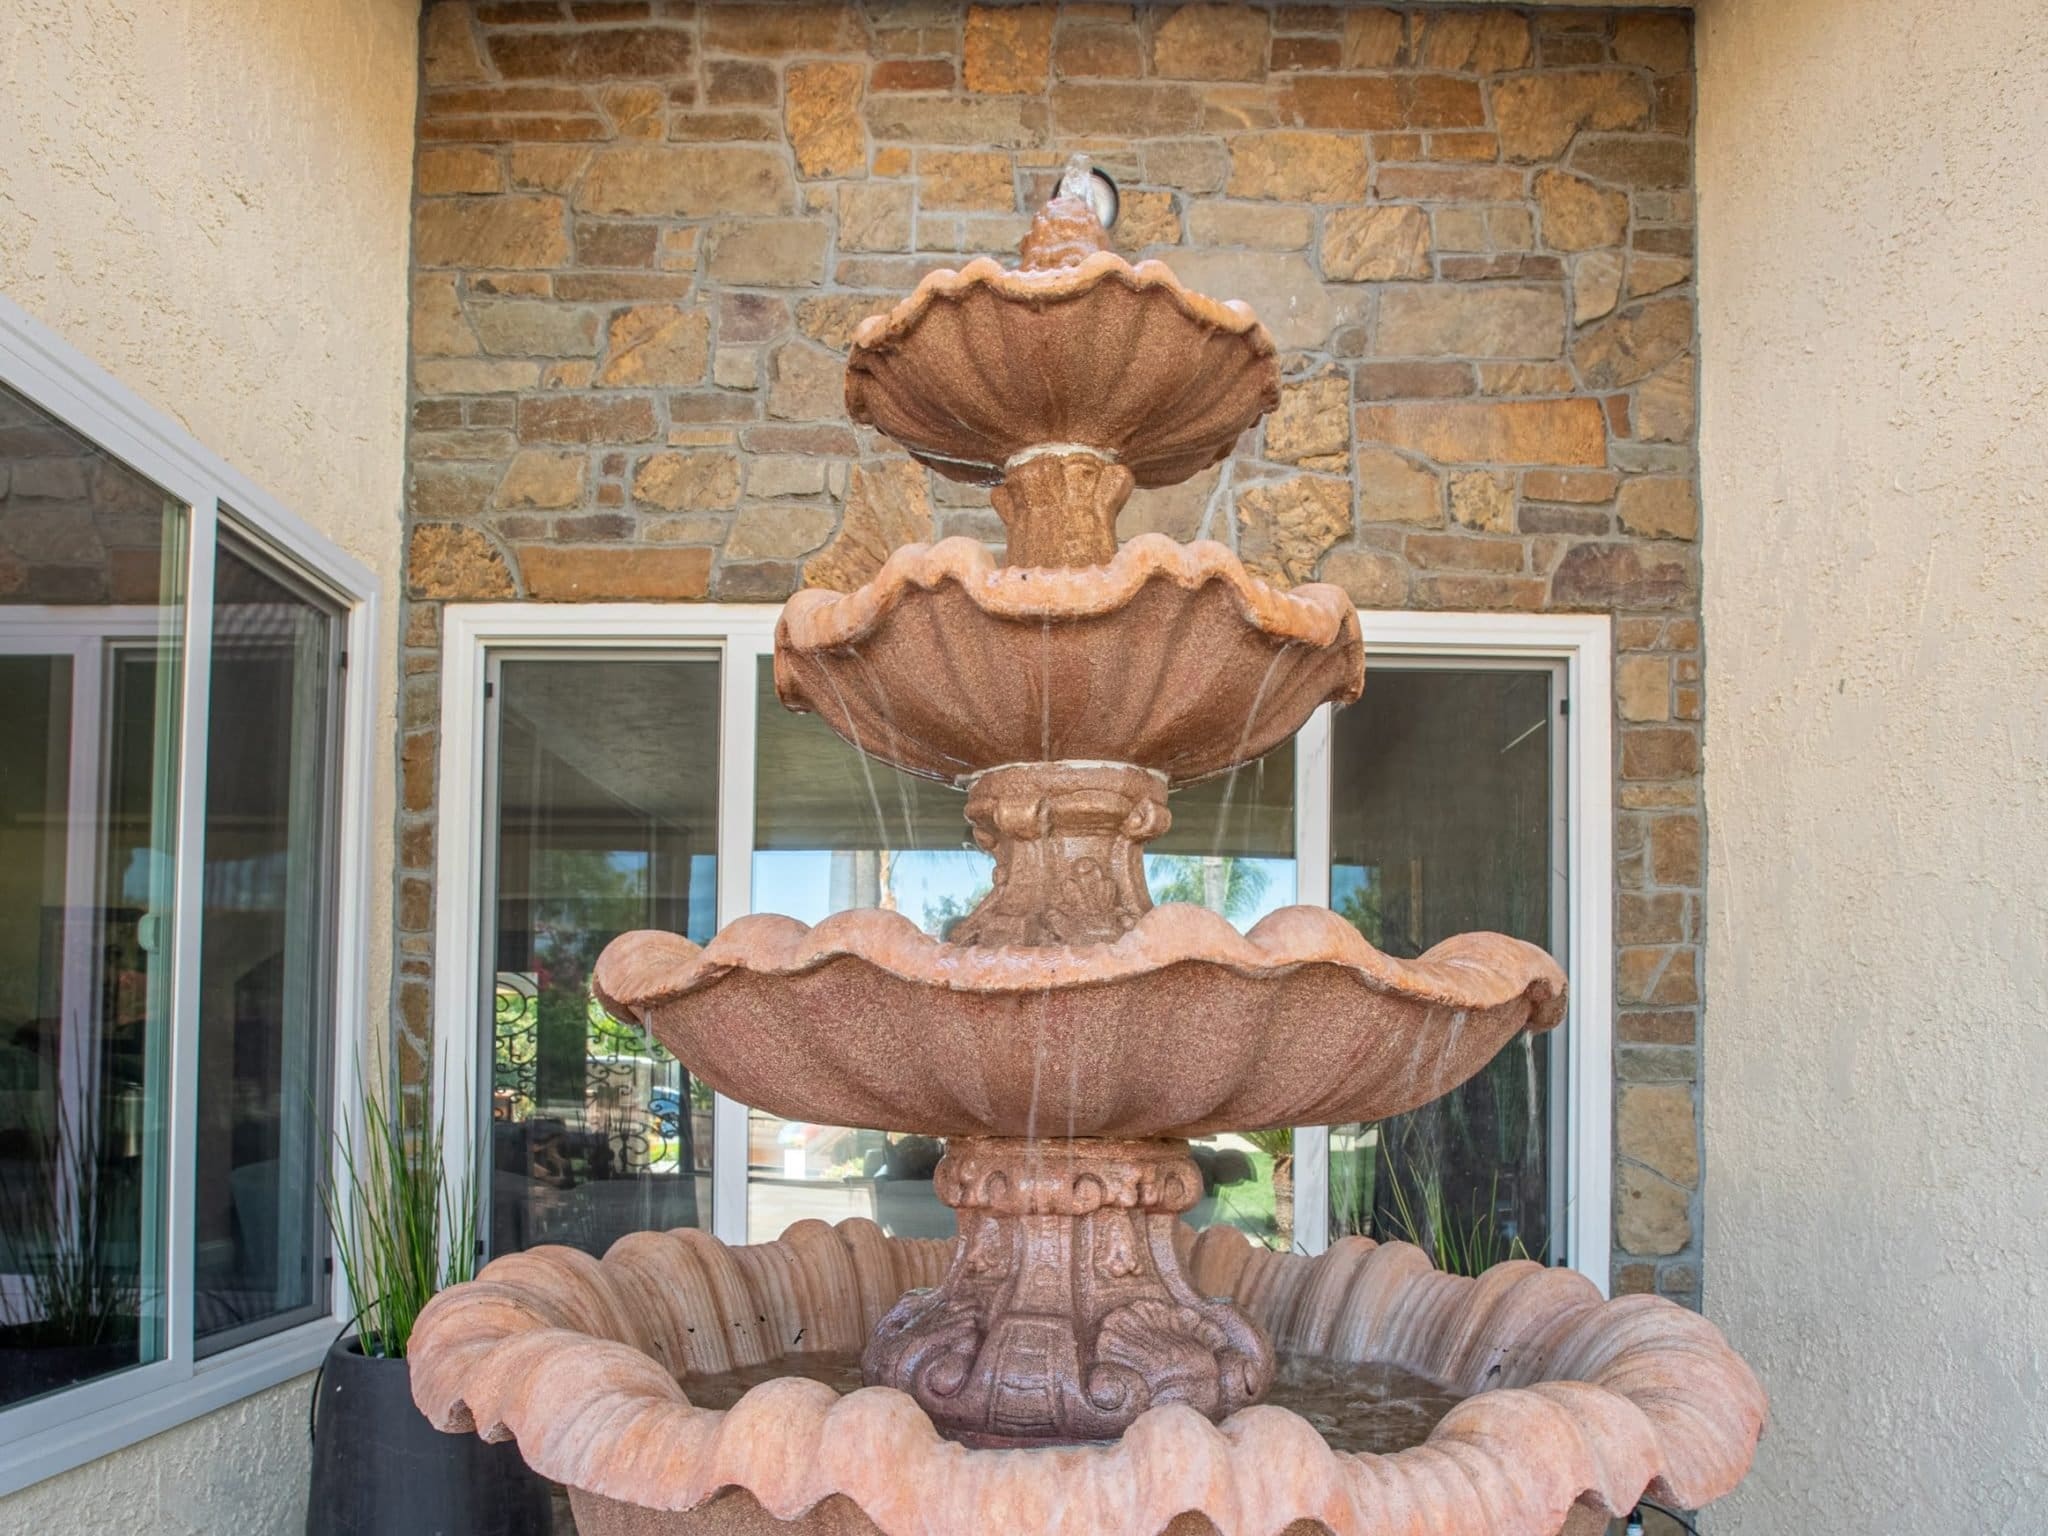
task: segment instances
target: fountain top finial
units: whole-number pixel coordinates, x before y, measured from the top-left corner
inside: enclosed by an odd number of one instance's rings
[[[1104,217],[1097,209],[1094,187],[1107,185],[1093,174],[1088,156],[1079,153],[1068,159],[1053,197],[1040,209],[1020,246],[1020,271],[1049,271],[1076,266],[1092,255],[1109,247]],[[1114,201],[1107,198],[1110,222],[1115,219]]]

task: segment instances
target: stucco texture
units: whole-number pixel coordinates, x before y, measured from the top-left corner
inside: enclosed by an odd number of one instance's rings
[[[0,0],[0,290],[380,574],[389,599],[377,667],[379,741],[392,740],[404,413],[406,272],[417,44],[414,0]],[[303,1517],[305,1384],[288,1385],[0,1502],[0,1531],[287,1532]],[[383,768],[374,787],[370,997],[388,996],[393,773]]]
[[[2048,1491],[2048,1112],[2048,813],[2048,177],[2048,33],[2038,1],[1709,0],[1698,26],[1706,650],[1713,717],[1707,743],[1708,881],[1705,1306],[1773,1392],[1773,1424],[1749,1483],[1710,1517],[1713,1532],[2040,1530]]]

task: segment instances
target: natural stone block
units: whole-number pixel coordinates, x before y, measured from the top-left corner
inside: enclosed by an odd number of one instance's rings
[[[1154,23],[1152,42],[1152,72],[1159,77],[1173,79],[1215,80],[1256,80],[1264,77],[1268,26],[1267,13],[1254,7],[1226,4],[1201,3],[1181,6]]]
[[[417,389],[424,394],[475,394],[512,393],[535,388],[539,382],[540,368],[536,362],[475,358],[434,359],[422,358],[414,362],[414,379]]]
[[[710,227],[706,271],[713,280],[737,286],[783,287],[819,285],[824,279],[830,228],[823,220],[801,218],[721,222]]]
[[[1414,590],[1416,606],[1429,609],[1535,612],[1543,607],[1544,585],[1540,578],[1513,576],[1459,574],[1418,576]]]
[[[1580,258],[1573,266],[1574,325],[1585,325],[1612,312],[1619,300],[1624,259],[1616,252],[1596,251]]]
[[[414,261],[421,267],[522,269],[557,267],[567,260],[570,247],[562,202],[556,198],[519,194],[501,196],[434,200],[420,203],[415,216]]]
[[[1046,103],[1037,99],[870,95],[862,111],[871,135],[878,139],[919,144],[953,145],[978,148],[1015,147],[1038,142],[1046,126]]]
[[[1350,436],[1350,383],[1343,375],[1334,373],[1283,384],[1278,408],[1267,419],[1265,430],[1265,458],[1288,464],[1319,455],[1341,454],[1348,449]]]
[[[1289,80],[1276,99],[1282,120],[1303,127],[1364,132],[1399,128],[1407,118],[1399,82],[1389,75],[1301,75]]]
[[[701,452],[664,452],[651,455],[640,464],[631,487],[635,501],[666,512],[731,508],[738,503],[740,488],[740,461],[733,453],[709,451]]]
[[[1544,244],[1553,250],[1578,251],[1620,245],[1628,229],[1629,203],[1625,194],[1604,190],[1579,177],[1547,169],[1535,177],[1534,190],[1540,214]]]
[[[1373,550],[1337,550],[1324,559],[1319,579],[1340,586],[1357,606],[1371,608],[1400,608],[1408,601],[1408,567],[1399,557]]]
[[[1013,212],[1017,207],[1017,194],[1012,156],[995,151],[925,151],[917,156],[918,203],[925,210],[975,210]]]
[[[1453,475],[1449,478],[1449,503],[1452,520],[1461,526],[1482,532],[1507,533],[1515,531],[1515,501],[1513,476],[1491,471],[1472,471]]]
[[[491,31],[488,44],[491,61],[506,80],[560,80],[593,81],[630,78],[661,79],[685,73],[693,63],[691,34],[677,27],[645,27]]]
[[[1620,658],[1615,667],[1615,698],[1618,713],[1623,720],[1633,722],[1658,722],[1670,719],[1671,674],[1668,659],[1660,656],[1631,655]]]
[[[590,157],[590,151],[580,146],[514,144],[507,150],[506,157],[511,184],[515,189],[556,193],[566,193],[579,178]]]
[[[597,381],[607,387],[679,386],[700,383],[706,378],[709,356],[709,316],[705,311],[664,304],[636,305],[614,314],[608,329],[605,359]]]
[[[1563,295],[1559,289],[1487,284],[1443,284],[1389,288],[1381,294],[1377,351],[1384,356],[1450,356],[1543,358],[1557,355],[1563,348],[1565,329]]]
[[[1619,481],[1617,476],[1609,472],[1558,470],[1529,470],[1522,478],[1522,491],[1526,498],[1538,501],[1588,504],[1606,502],[1614,497]]]
[[[500,509],[560,509],[578,505],[582,499],[587,461],[583,454],[522,449],[515,455],[498,484],[491,502]]]
[[[1626,1253],[1655,1256],[1679,1253],[1691,1242],[1692,1233],[1687,1192],[1645,1170],[1624,1163],[1616,1172],[1615,1234],[1618,1247]]]
[[[1697,772],[1699,765],[1698,739],[1694,731],[1674,726],[1624,730],[1621,734],[1621,774],[1624,779],[1658,780],[1687,777]]]
[[[577,193],[576,206],[580,211],[635,217],[701,217],[720,214],[773,214],[788,211],[795,197],[787,163],[779,151],[764,147],[728,144],[652,146],[634,144],[600,150],[594,157]]]
[[[1693,566],[1676,550],[1627,544],[1586,543],[1567,550],[1552,577],[1552,600],[1559,608],[1671,608],[1685,606],[1697,597]]]
[[[479,345],[459,300],[455,274],[418,274],[413,280],[410,323],[412,348],[416,359],[426,357],[470,356],[478,353]]]
[[[1348,481],[1304,474],[1285,480],[1259,483],[1240,491],[1236,500],[1238,547],[1247,569],[1276,585],[1291,586],[1311,579],[1324,553],[1352,530],[1351,488]]]
[[[1357,438],[1425,455],[1442,463],[1554,465],[1602,465],[1606,457],[1605,417],[1596,401],[1582,398],[1565,400],[1425,403],[1362,406],[1356,414]]]
[[[1064,82],[1053,87],[1050,97],[1054,124],[1061,135],[1099,135],[1121,139],[1184,134],[1202,127],[1202,98],[1191,86],[1154,82],[1132,83]]]
[[[704,71],[706,84],[705,101],[711,106],[771,106],[778,100],[779,86],[776,72],[771,65],[731,59],[706,60]]]
[[[788,502],[749,506],[741,512],[725,542],[724,553],[728,560],[793,559],[819,547],[832,533],[836,516],[829,506],[804,502]]]
[[[1519,201],[1523,195],[1523,173],[1513,168],[1490,166],[1390,166],[1382,166],[1375,186],[1382,199],[1405,199],[1423,202],[1480,203]]]
[[[474,517],[486,508],[496,478],[489,465],[470,463],[415,463],[408,477],[408,511],[417,520],[464,519]],[[95,547],[89,530],[81,520],[74,538],[51,540],[53,518],[46,515],[38,519],[46,534],[41,547],[20,552],[46,559],[101,559],[101,551]]]
[[[861,322],[871,316],[888,312],[896,300],[891,295],[855,293],[822,295],[802,300],[797,309],[797,328],[805,335],[836,351],[844,351],[849,348],[854,333]]]
[[[806,62],[791,65],[787,71],[784,107],[784,128],[801,176],[807,179],[843,175],[860,170],[866,164],[866,137],[859,110],[862,96],[864,66],[856,62]]]
[[[750,4],[718,4],[704,7],[702,21],[706,50],[772,59],[792,54],[858,52],[865,43],[865,31],[855,6],[835,0],[764,0]]]
[[[1616,1140],[1619,1154],[1682,1186],[1697,1187],[1699,1176],[1698,1138],[1692,1091],[1688,1086],[1635,1084],[1622,1087],[1617,1097]]]
[[[1191,193],[1212,193],[1222,189],[1229,173],[1229,156],[1222,143],[1214,139],[1171,140],[1147,144],[1143,152],[1144,179],[1150,183]]]
[[[1695,887],[1700,884],[1703,872],[1702,831],[1700,822],[1694,816],[1663,816],[1652,821],[1649,834],[1650,866],[1651,880],[1658,885]]]
[[[720,348],[714,354],[712,364],[712,381],[722,389],[753,390],[759,387],[761,367],[760,355],[757,351]]]
[[[1694,325],[1692,304],[1684,298],[1656,299],[1621,312],[1580,337],[1573,345],[1572,358],[1587,388],[1599,390],[1619,389],[1642,379],[1690,348]]]
[[[1368,205],[1333,209],[1325,214],[1320,254],[1323,277],[1333,281],[1388,281],[1432,277],[1430,254],[1431,229],[1428,214],[1419,207],[1403,205]]]
[[[873,578],[890,552],[904,544],[928,540],[932,532],[932,515],[923,468],[907,458],[856,465],[851,476],[846,506],[838,532],[824,549],[804,562],[802,585],[840,591],[853,591]]]
[[[1567,161],[1570,169],[1597,180],[1635,189],[1683,187],[1691,181],[1691,145],[1687,139],[1669,136],[1583,135],[1575,144]]]
[[[1384,7],[1367,7],[1345,13],[1340,59],[1344,69],[1387,69],[1406,61],[1407,19],[1402,12]]]
[[[413,596],[420,599],[466,601],[506,598],[515,594],[511,576],[502,556],[484,534],[472,527],[442,523],[421,523],[414,527],[407,550],[407,582]]]
[[[718,307],[720,344],[769,341],[784,334],[789,326],[790,312],[785,300],[767,295],[726,293],[719,296]]]
[[[1636,435],[1645,440],[1686,443],[1692,440],[1695,417],[1695,393],[1692,358],[1684,355],[1641,382],[1637,387],[1633,419]]]
[[[1418,75],[1402,80],[1403,121],[1409,128],[1480,128],[1486,121],[1482,92],[1477,82],[1443,75]]]
[[[1643,296],[1676,286],[1691,276],[1693,262],[1687,257],[1660,256],[1637,251],[1630,257],[1626,289],[1631,297]]]
[[[955,69],[952,60],[941,58],[920,59],[885,59],[876,61],[870,73],[869,88],[880,91],[916,91],[949,90],[955,83]]]
[[[1424,570],[1496,575],[1520,574],[1526,566],[1524,546],[1518,541],[1476,539],[1463,534],[1411,534],[1403,541],[1403,552],[1415,566]]]
[[[1367,524],[1395,523],[1435,527],[1443,523],[1442,497],[1439,479],[1430,469],[1383,448],[1361,447],[1355,455],[1354,469],[1360,518]]]
[[[1245,135],[1232,144],[1228,190],[1232,196],[1321,203],[1354,203],[1364,200],[1369,166],[1365,146],[1355,136],[1285,131]]]
[[[1693,539],[1698,535],[1698,505],[1692,482],[1688,479],[1676,477],[1649,477],[1629,480],[1621,485],[1616,508],[1623,530],[1643,537]]]
[[[1359,399],[1365,401],[1453,398],[1470,395],[1474,386],[1472,365],[1460,362],[1372,362],[1359,365],[1355,371],[1354,388]]]
[[[1049,66],[1056,9],[1053,5],[1001,6],[974,5],[968,9],[964,39],[963,68],[966,87],[972,92],[992,94],[1030,94],[1044,89]]]
[[[1191,241],[1204,246],[1246,246],[1258,249],[1291,250],[1306,248],[1312,235],[1313,219],[1307,208],[1275,207],[1270,204],[1202,200],[1192,204],[1189,217]]]
[[[1650,893],[1623,892],[1618,902],[1615,935],[1616,941],[1623,946],[1680,944],[1693,936],[1687,931],[1686,910],[1688,898],[1683,892]]]
[[[1423,24],[1417,61],[1427,68],[1480,73],[1495,73],[1524,68],[1532,57],[1530,25],[1527,15],[1503,9],[1442,10],[1416,19]]]
[[[826,463],[817,459],[793,455],[765,455],[752,459],[746,470],[747,490],[750,498],[769,499],[821,494],[825,491]]]
[[[1149,190],[1129,190],[1121,194],[1121,210],[1113,235],[1115,247],[1121,252],[1132,253],[1156,246],[1178,244],[1181,233],[1181,221],[1174,195],[1168,192]],[[1306,245],[1306,231],[1297,244]]]
[[[486,351],[503,356],[536,357],[586,357],[595,351],[598,320],[593,312],[539,300],[509,299],[483,299],[470,306],[471,321]]]
[[[1109,78],[1134,78],[1143,72],[1143,55],[1138,30],[1127,19],[1115,22],[1077,23],[1070,14],[1058,30],[1054,46],[1053,67],[1061,79]]]
[[[519,400],[517,411],[518,435],[523,443],[628,443],[649,441],[656,436],[658,428],[651,402],[643,397],[598,397],[579,395],[563,395]]]
[[[844,362],[837,355],[811,346],[790,342],[776,349],[770,361],[767,409],[771,417],[795,420],[822,420],[844,416]]]
[[[1495,126],[1504,154],[1509,160],[1538,161],[1556,157],[1580,129],[1614,130],[1640,128],[1648,122],[1651,108],[1650,95],[1641,77],[1627,70],[1595,70],[1587,71],[1548,71],[1513,76],[1493,83],[1491,90]]]
[[[708,593],[712,554],[709,548],[672,548],[641,546],[587,547],[538,544],[519,546],[515,552],[530,596],[541,601],[583,601],[616,600],[665,601],[700,599]]]
[[[462,0],[442,0],[428,7],[422,26],[422,79],[430,87],[486,81],[491,76],[475,39],[470,6]]]
[[[848,183],[838,188],[838,244],[841,251],[908,251],[912,237],[912,189],[905,185],[882,183]]]
[[[470,147],[422,148],[416,160],[416,191],[419,196],[430,197],[460,194],[485,194],[499,192],[503,186],[503,172],[496,153],[486,148]]]
[[[1222,475],[1222,465],[1218,465],[1174,486],[1135,490],[1117,518],[1116,533],[1121,542],[1145,533],[1156,532],[1185,543],[1201,535],[1211,500]]]
[[[1685,15],[1639,11],[1620,13],[1616,18],[1613,45],[1615,57],[1621,63],[1643,66],[1663,75],[1685,70],[1690,62],[1690,26]]]
[[[1356,315],[1362,306],[1362,297],[1340,290],[1334,293],[1322,284],[1304,254],[1192,249],[1174,254],[1171,264],[1178,278],[1192,290],[1221,298],[1238,298],[1250,304],[1281,347],[1304,350],[1321,350],[1335,327]]]

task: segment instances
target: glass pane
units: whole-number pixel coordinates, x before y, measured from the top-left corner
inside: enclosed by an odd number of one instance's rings
[[[598,1255],[627,1233],[710,1224],[711,1094],[650,1037],[608,1018],[590,997],[590,973],[605,944],[622,931],[655,927],[707,942],[715,927],[720,661],[714,652],[641,652],[628,655],[504,658],[497,669],[491,896],[496,914],[481,1012],[490,1032],[491,1253],[560,1242]]]
[[[987,892],[994,861],[971,843],[961,792],[865,758],[813,716],[790,713],[775,698],[770,661],[762,660],[757,685],[758,737],[753,907],[814,923],[839,910],[880,906],[900,913],[942,938]],[[954,1217],[932,1193],[931,1174],[943,1147],[931,1138],[797,1123],[750,1112],[748,1240],[767,1241],[801,1218],[871,1217],[893,1235],[951,1237]],[[1172,828],[1147,852],[1147,874],[1156,900],[1208,904],[1242,928],[1295,899],[1293,750],[1290,742],[1246,769],[1174,794]],[[1208,1188],[1189,1218],[1199,1225],[1226,1220],[1268,1240],[1277,1232],[1272,1153],[1237,1136],[1218,1136],[1197,1145]],[[1291,1154],[1282,1151],[1283,1207],[1291,1229]]]
[[[0,721],[0,1038],[0,1407],[161,1357],[164,1351],[164,1127],[167,1108],[173,876],[185,512],[162,491],[21,397],[0,386]]]
[[[1408,958],[1457,933],[1490,929],[1551,948],[1556,818],[1552,764],[1553,674],[1547,670],[1382,670],[1376,672],[1361,702],[1335,714],[1332,747],[1332,905],[1383,952]],[[1448,1268],[1469,1272],[1520,1255],[1552,1259],[1551,1120],[1547,1039],[1514,1039],[1479,1075],[1435,1104],[1375,1125],[1333,1126],[1330,1155],[1332,1236],[1354,1233],[1418,1242]]]
[[[212,1353],[324,1311],[320,1289],[325,1242],[316,1177],[325,1148],[324,1078],[332,967],[338,609],[254,552],[223,538],[216,555],[200,977],[200,1060],[196,1198],[196,1324],[199,1354]]]

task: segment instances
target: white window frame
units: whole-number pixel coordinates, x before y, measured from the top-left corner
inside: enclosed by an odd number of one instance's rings
[[[0,1496],[88,1462],[313,1369],[352,1310],[336,1265],[324,1316],[200,1359],[194,1353],[199,995],[214,562],[223,523],[316,586],[341,609],[341,645],[349,661],[340,686],[334,924],[328,1126],[359,1134],[362,1096],[356,1075],[364,1022],[378,1013],[367,993],[371,808],[375,771],[374,694],[381,586],[376,575],[18,306],[0,297],[0,381],[185,505],[186,565],[182,633],[173,633],[181,655],[175,884],[168,1032],[170,1102],[165,1108],[164,1266],[165,1333],[163,1358],[0,1410]]]
[[[780,604],[488,603],[444,607],[436,875],[434,1051],[443,1104],[475,1105],[482,1068],[480,994],[484,951],[482,783],[488,723],[485,694],[491,652],[499,650],[715,649],[722,653],[716,918],[720,928],[751,911],[751,853],[754,847],[756,666],[771,650]],[[1611,1253],[1612,1113],[1612,802],[1611,623],[1605,615],[1518,615],[1360,611],[1368,660],[1562,664],[1564,680],[1559,721],[1564,790],[1569,995],[1562,1081],[1565,1254],[1606,1293]],[[1318,709],[1296,739],[1296,900],[1327,906],[1330,889],[1330,709]],[[719,1094],[714,1112],[711,1231],[728,1244],[747,1241],[747,1126],[746,1107]],[[1296,1130],[1296,1241],[1304,1251],[1318,1252],[1328,1245],[1327,1127]],[[457,1184],[478,1152],[480,1130],[444,1120],[444,1140]]]

